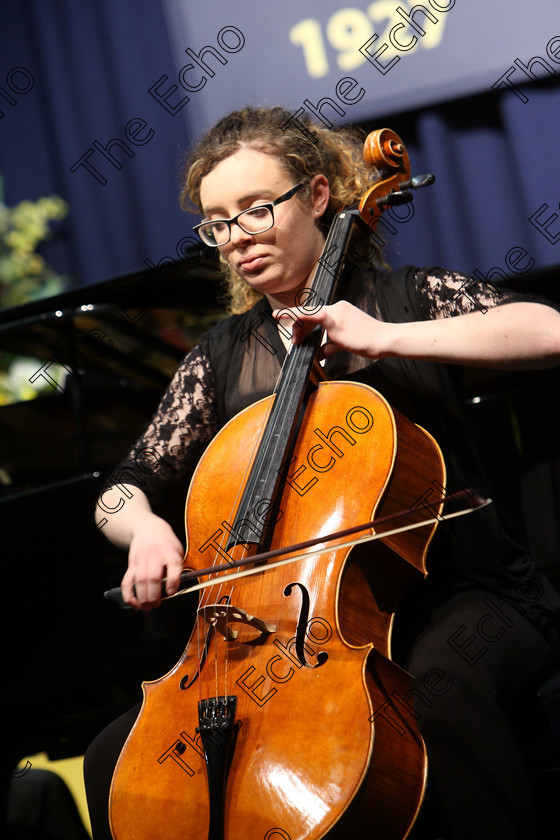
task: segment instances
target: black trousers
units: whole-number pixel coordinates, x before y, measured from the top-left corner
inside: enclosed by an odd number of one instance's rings
[[[415,688],[409,700],[426,744],[429,764],[428,801],[435,813],[437,833],[426,837],[442,837],[446,840],[535,840],[540,837],[529,777],[515,731],[523,725],[522,713],[539,682],[556,662],[558,647],[556,639],[548,640],[519,612],[502,597],[480,590],[471,590],[456,594],[433,611],[429,623],[416,638],[403,665],[415,676]]]
[[[456,840],[536,840],[539,836],[530,785],[521,751],[511,725],[511,716],[518,707],[520,698],[553,660],[556,647],[512,606],[494,593],[474,589],[455,594],[433,610],[422,630],[413,642],[402,664],[415,676],[415,687],[408,697],[400,699],[416,719],[427,746],[430,771],[427,800],[435,816],[438,833],[426,834],[427,828],[413,830],[416,838]],[[86,752],[84,772],[94,840],[111,840],[107,811],[110,784],[115,763],[139,710],[137,706],[114,721],[95,739]]]

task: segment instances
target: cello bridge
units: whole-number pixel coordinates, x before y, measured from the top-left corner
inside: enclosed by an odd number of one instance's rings
[[[226,641],[232,641],[236,639],[238,635],[238,631],[232,629],[229,624],[233,622],[240,623],[250,626],[259,631],[261,636],[269,635],[276,631],[276,625],[271,624],[260,619],[254,616],[248,615],[243,609],[238,608],[231,604],[213,604],[206,605],[199,610],[204,620],[223,636]]]

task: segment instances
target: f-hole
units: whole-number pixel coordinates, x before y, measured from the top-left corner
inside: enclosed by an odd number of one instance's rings
[[[316,664],[312,664],[306,660],[305,645],[305,638],[309,617],[310,596],[306,587],[297,581],[285,587],[283,595],[290,597],[293,587],[299,587],[302,601],[296,630],[295,643],[295,647],[296,657],[303,666],[310,668],[316,668],[324,665],[328,658],[328,654],[323,651],[318,653]]]

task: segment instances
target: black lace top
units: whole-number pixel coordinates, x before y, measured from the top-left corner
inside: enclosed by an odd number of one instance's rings
[[[207,445],[229,419],[246,406],[273,392],[286,352],[266,298],[261,300],[248,313],[227,317],[202,337],[199,344],[183,359],[147,429],[114,473],[123,482],[139,486],[147,495],[155,512],[171,521],[182,511],[190,477]],[[330,377],[361,381],[379,390],[393,406],[432,433],[444,452],[452,490],[469,485],[486,493],[478,460],[472,449],[457,386],[461,367],[395,359],[369,360],[344,352],[329,358],[325,366]],[[503,291],[463,275],[440,268],[423,269],[408,267],[394,273],[378,271],[365,277],[362,270],[349,281],[343,295],[364,310],[382,320],[399,322],[452,317],[518,300],[539,300],[532,296]],[[446,562],[438,565],[438,552],[433,543],[429,555],[433,567],[432,586],[481,584],[516,600],[523,581],[533,575],[532,564],[523,548],[507,535],[493,508],[483,514],[477,513],[448,524],[439,552]],[[536,601],[519,605],[540,626],[544,615],[560,611],[560,603],[543,579],[546,593]]]

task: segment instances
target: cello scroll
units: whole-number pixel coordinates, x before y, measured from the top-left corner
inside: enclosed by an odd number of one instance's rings
[[[365,140],[363,154],[364,159],[367,164],[378,169],[381,177],[362,197],[358,209],[360,217],[373,232],[383,211],[389,206],[411,202],[413,197],[410,191],[432,184],[435,180],[434,174],[425,174],[410,178],[410,165],[408,153],[400,137],[392,129],[384,128],[370,133]]]

